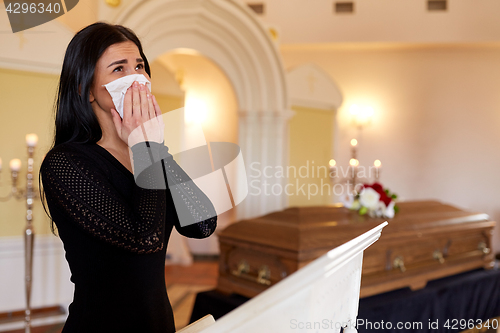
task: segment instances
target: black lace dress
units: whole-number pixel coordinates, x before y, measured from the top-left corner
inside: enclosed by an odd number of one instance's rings
[[[189,178],[172,158],[165,146],[155,143],[144,143],[132,147],[136,177],[106,150],[97,144],[82,144],[70,143],[56,146],[46,156],[41,167],[42,182],[51,216],[55,223],[64,246],[71,273],[71,280],[75,286],[74,298],[69,308],[69,314],[63,330],[64,333],[83,332],[90,333],[109,332],[160,333],[175,332],[173,314],[166,291],[164,272],[165,255],[168,241],[173,225],[184,237],[203,238],[213,233],[216,226],[215,210],[206,196],[191,182],[186,182]],[[185,203],[185,211],[192,216],[192,221],[186,227],[181,227],[172,196],[180,195]],[[165,177],[183,186],[182,193],[168,189],[165,185]],[[183,194],[189,193],[187,200]]]

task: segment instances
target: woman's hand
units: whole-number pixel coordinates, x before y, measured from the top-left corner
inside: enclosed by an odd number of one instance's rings
[[[140,142],[149,141],[161,143],[164,141],[164,126],[160,108],[154,96],[149,91],[145,85],[134,82],[131,87],[127,90],[124,100],[123,119],[121,119],[118,113],[115,109],[111,110],[114,124],[117,132],[121,139],[130,147]]]

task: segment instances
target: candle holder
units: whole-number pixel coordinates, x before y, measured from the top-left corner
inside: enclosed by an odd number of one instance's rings
[[[379,161],[378,159],[374,161],[375,173],[375,181],[378,182],[380,177],[380,173],[382,164],[380,160]]]
[[[355,138],[350,141],[351,149],[351,157],[349,161],[349,165],[346,170],[339,175],[338,170],[339,168],[335,160],[331,159],[329,163],[330,167],[330,173],[331,179],[333,184],[345,184],[347,187],[347,194],[356,196],[355,195],[359,193],[356,190],[356,186],[364,184],[359,180],[366,178],[365,183],[371,178],[371,167],[369,167],[368,174],[368,179],[366,176],[366,172],[361,173],[364,177],[359,177],[359,172],[360,164],[357,158],[357,152],[358,142]],[[380,177],[381,161],[379,160],[375,160],[373,168],[375,168],[374,178],[375,182],[378,182]]]
[[[34,153],[35,147],[38,141],[36,134],[28,134],[26,137],[27,150],[28,156],[27,160],[26,181],[26,188],[18,188],[18,178],[21,167],[21,161],[18,159],[11,160],[10,165],[12,182],[10,191],[5,197],[0,197],[0,201],[5,202],[13,198],[17,200],[26,199],[26,224],[24,236],[25,254],[25,294],[26,298],[25,319],[25,333],[31,333],[31,298],[32,278],[33,256],[34,235],[33,220],[33,207],[34,199],[38,198],[37,190],[34,185]],[[0,160],[0,173],[1,171],[1,158]]]

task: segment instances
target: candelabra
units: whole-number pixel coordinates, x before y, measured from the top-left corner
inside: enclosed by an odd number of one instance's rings
[[[341,167],[341,175],[339,175],[339,167],[334,159],[329,160],[330,171],[330,175],[333,182],[344,183],[347,185],[347,189],[348,193],[353,195],[357,194],[356,187],[358,184],[360,178],[366,178],[366,170],[362,169],[363,173],[360,177],[359,172],[360,164],[357,158],[357,150],[358,142],[355,138],[350,141],[351,149],[351,157],[349,161],[349,167],[343,172]],[[374,168],[374,177],[375,181],[378,181],[380,177],[381,165],[382,165],[380,160],[375,160],[373,167],[368,168],[368,178],[371,178],[372,173],[372,169]],[[352,190],[350,185],[352,184]]]
[[[31,296],[32,278],[33,256],[34,235],[33,222],[33,213],[32,211],[34,200],[37,196],[37,192],[34,185],[34,178],[33,171],[34,159],[33,159],[35,147],[38,141],[37,134],[28,134],[26,137],[27,151],[28,153],[26,179],[26,189],[18,189],[18,178],[22,163],[19,159],[12,159],[9,164],[11,172],[11,176],[12,184],[10,192],[5,197],[0,197],[0,201],[7,201],[12,198],[17,199],[26,199],[26,224],[24,236],[25,254],[25,290],[26,298],[25,321],[25,333],[31,333]],[[1,173],[2,162],[0,158],[0,171]]]

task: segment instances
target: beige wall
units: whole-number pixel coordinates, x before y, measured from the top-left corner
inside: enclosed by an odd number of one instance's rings
[[[353,14],[338,14],[333,11],[335,1],[261,0],[265,5],[266,14],[258,16],[263,22],[272,26],[279,32],[279,39],[281,43],[286,44],[356,42],[395,42],[418,43],[465,42],[499,41],[500,37],[500,22],[497,15],[500,10],[500,2],[495,0],[471,1],[447,1],[449,10],[436,12],[427,12],[427,1],[423,0],[408,1],[390,0],[379,1],[367,0],[354,0],[355,9]],[[244,4],[252,2],[246,0],[236,0]]]
[[[184,97],[166,95],[154,94],[155,97],[162,112],[163,113],[171,111],[180,108],[184,106]]]
[[[496,46],[478,45],[454,46],[376,47],[341,46],[318,49],[281,48],[285,66],[290,67],[306,62],[315,62],[331,75],[339,85],[345,99],[337,117],[339,129],[337,136],[338,153],[336,157],[339,164],[347,165],[349,157],[349,140],[357,135],[360,142],[359,157],[361,165],[371,165],[375,159],[380,159],[383,165],[381,177],[382,183],[407,200],[418,199],[438,199],[470,210],[488,213],[494,219],[500,222],[500,206],[497,193],[500,186],[500,154],[497,147],[500,140],[500,60],[500,48]],[[347,115],[349,106],[354,103],[372,105],[376,113],[371,126],[358,133],[350,127]],[[495,241],[496,252],[500,250],[500,228],[496,228]]]
[[[40,140],[35,152],[36,183],[38,188],[38,171],[42,158],[50,147],[53,134],[53,113],[52,109],[58,82],[58,77],[54,75],[0,69],[0,154],[3,164],[0,182],[0,196],[6,195],[10,186],[10,178],[9,161],[14,158],[20,158],[23,164],[19,182],[19,186],[25,186],[27,155],[25,141],[25,135],[29,133],[36,133]],[[7,236],[21,235],[24,231],[26,210],[24,201],[11,199],[6,202],[0,202],[0,237]],[[39,199],[36,199],[34,207],[34,222],[35,232],[40,234],[50,233],[49,221],[44,212]]]
[[[294,106],[292,108],[295,114],[289,123],[289,168],[286,169],[285,174],[289,176],[287,188],[289,206],[302,206],[325,205],[331,203],[331,181],[328,176],[328,162],[332,157],[334,115],[334,111]]]

